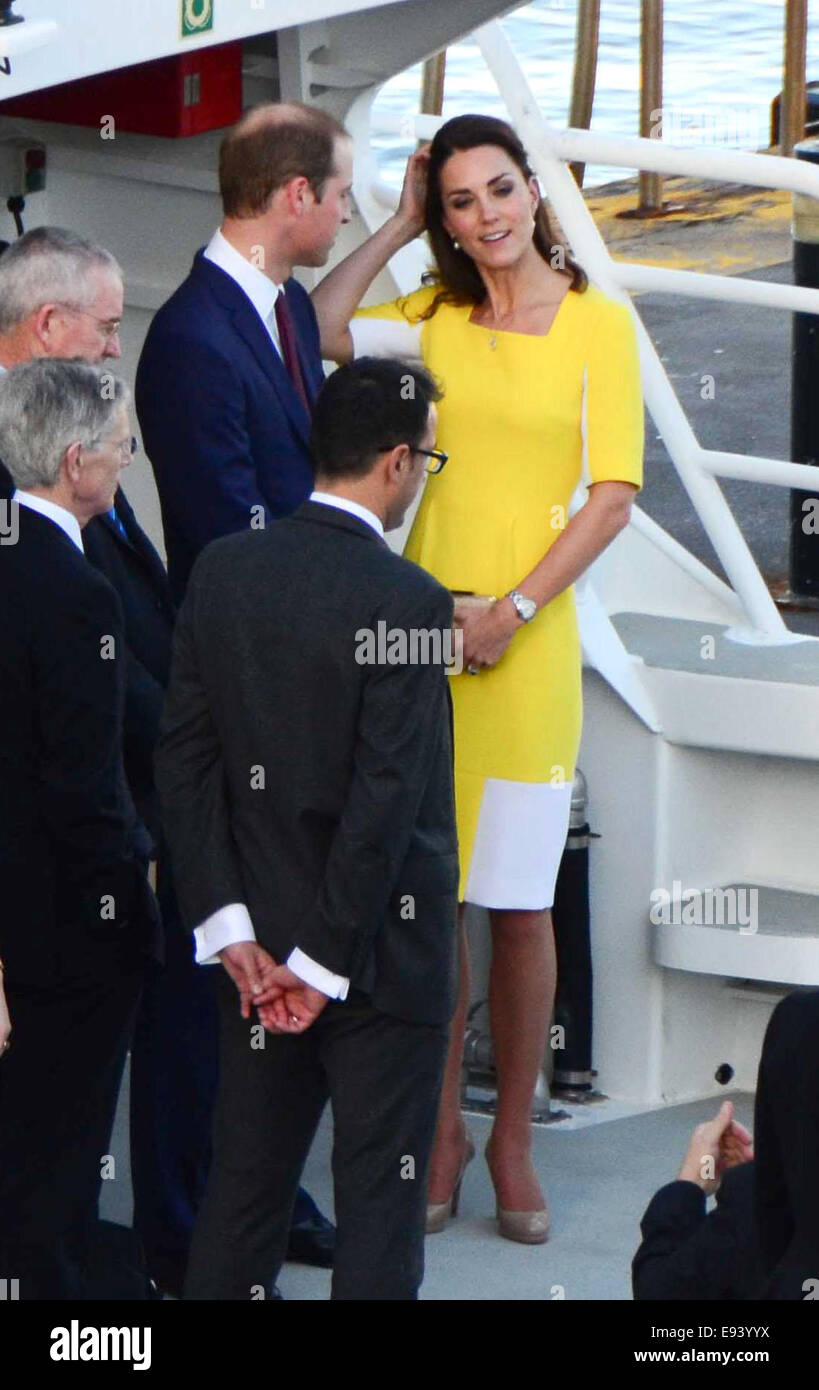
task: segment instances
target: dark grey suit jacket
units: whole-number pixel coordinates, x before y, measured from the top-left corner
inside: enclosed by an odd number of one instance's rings
[[[177,625],[170,684],[155,767],[182,913],[191,928],[231,901],[247,904],[257,938],[280,963],[297,947],[371,996],[374,1007],[396,1017],[437,1024],[449,1018],[454,1005],[457,869],[447,677],[442,665],[366,665],[355,660],[362,629],[446,629],[452,624],[452,598],[429,574],[391,551],[366,523],[336,508],[309,502],[263,531],[241,533],[211,544],[196,563]]]

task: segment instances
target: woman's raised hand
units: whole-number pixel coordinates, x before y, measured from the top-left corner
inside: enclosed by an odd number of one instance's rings
[[[399,202],[397,216],[407,224],[407,228],[416,236],[420,235],[425,227],[425,208],[430,149],[430,145],[426,144],[414,153],[408,160]]]

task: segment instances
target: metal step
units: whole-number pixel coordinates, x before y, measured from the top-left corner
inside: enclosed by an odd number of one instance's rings
[[[819,986],[819,895],[751,883],[735,883],[703,890],[686,889],[665,901],[654,897],[650,915],[653,960],[668,968],[711,975],[793,985]]]
[[[641,663],[640,674],[664,738],[671,744],[819,762],[819,639],[809,638],[786,645],[747,644],[730,639],[726,624],[621,611],[610,618],[627,651]]]
[[[612,614],[611,621],[628,651],[641,658],[646,666],[706,676],[813,686],[819,686],[819,639],[808,637],[798,643],[781,645],[754,645],[737,642],[726,637],[727,624],[631,612]]]

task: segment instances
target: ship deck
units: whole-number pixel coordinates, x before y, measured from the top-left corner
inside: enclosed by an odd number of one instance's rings
[[[464,1179],[459,1214],[444,1232],[426,1238],[426,1274],[420,1298],[435,1301],[631,1300],[630,1263],[639,1242],[639,1222],[653,1192],[676,1176],[694,1126],[716,1114],[721,1098],[733,1099],[739,1121],[752,1128],[753,1096],[730,1091],[720,1098],[651,1110],[610,1100],[571,1108],[568,1119],[534,1127],[534,1161],[552,1212],[552,1231],[547,1245],[527,1247],[499,1238],[493,1217],[494,1203],[487,1167],[481,1156],[491,1123],[485,1116],[466,1116],[478,1152]],[[127,1074],[120,1098],[111,1151],[116,1160],[117,1180],[103,1183],[101,1216],[128,1225],[132,1219],[128,1145]],[[331,1147],[333,1122],[327,1109],[306,1164],[303,1183],[326,1214],[332,1215]],[[329,1296],[330,1272],[286,1263],[278,1281],[286,1300],[322,1300]]]

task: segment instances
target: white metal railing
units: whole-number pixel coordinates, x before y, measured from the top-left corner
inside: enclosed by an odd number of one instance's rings
[[[749,628],[732,630],[737,640],[776,643],[805,640],[787,630],[734,516],[716,480],[723,476],[819,492],[819,475],[812,465],[706,449],[699,444],[628,291],[649,290],[819,314],[819,290],[613,261],[567,163],[575,161],[721,180],[795,192],[819,200],[819,168],[805,162],[732,150],[680,148],[664,144],[662,140],[606,136],[583,130],[555,130],[544,118],[500,23],[492,21],[473,34],[510,116],[530,154],[536,173],[574,252],[596,285],[631,308],[638,336],[645,402],[684,486],[747,617]],[[411,120],[387,115],[378,117],[378,130],[430,139],[442,122],[440,117],[420,115]],[[373,159],[368,170],[367,195],[372,215],[396,205],[396,194],[378,179]],[[393,262],[401,289],[418,284],[418,253],[406,248]]]

